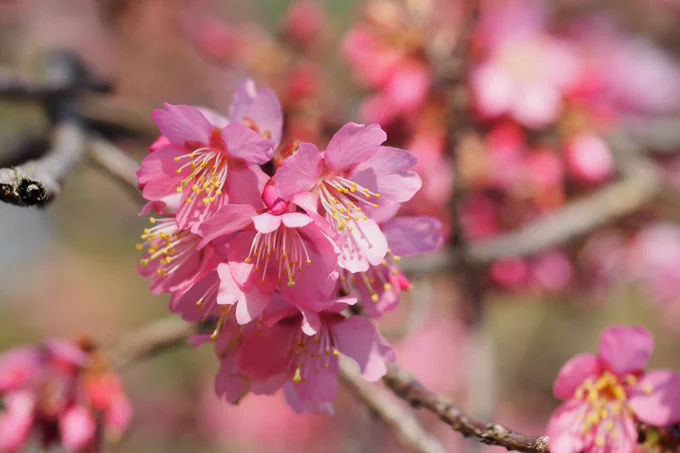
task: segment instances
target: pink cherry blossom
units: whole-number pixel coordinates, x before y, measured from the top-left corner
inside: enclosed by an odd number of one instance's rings
[[[628,327],[619,326],[608,329],[602,336],[598,355],[578,354],[562,367],[554,385],[554,396],[566,401],[551,417],[547,430],[551,451],[558,453],[567,453],[613,451],[624,453],[631,453],[636,446],[638,435],[635,422],[642,422],[651,426],[664,427],[680,421],[680,377],[669,371],[660,370],[645,372],[644,368],[653,350],[653,338],[647,330],[641,327]]]
[[[265,327],[258,335],[252,335],[245,339],[238,353],[237,365],[249,378],[259,381],[281,381],[288,402],[298,412],[328,410],[337,393],[338,354],[343,353],[358,365],[364,379],[372,382],[381,378],[387,372],[385,362],[394,360],[394,353],[371,322],[364,318],[358,317],[347,318],[341,314],[349,305],[355,303],[357,299],[345,298],[337,301],[329,308],[318,313],[310,312],[302,313],[291,305],[280,304],[278,309],[267,314],[263,319]]]
[[[204,238],[201,245],[217,238],[231,236],[226,256],[230,271],[220,270],[222,304],[237,304],[237,318],[240,323],[247,323],[261,314],[273,292],[278,289],[295,303],[310,309],[318,309],[318,301],[328,298],[336,283],[338,258],[337,248],[333,241],[333,232],[328,224],[317,215],[312,216],[300,211],[296,204],[277,197],[275,187],[269,183],[265,188],[263,199],[267,209],[259,212],[250,205],[228,204],[200,226],[199,231]]]
[[[543,31],[541,14],[533,10],[540,6],[528,4],[520,6],[508,6],[510,10],[489,15],[486,26],[487,35],[482,34],[482,38],[489,47],[490,56],[472,71],[471,82],[478,110],[486,118],[495,118],[506,114],[526,126],[532,128],[540,128],[555,122],[561,112],[563,98],[578,82],[580,67],[577,56],[568,43],[548,35]]]
[[[199,223],[209,217],[228,202],[241,203],[257,203],[267,178],[257,165],[266,163],[272,158],[274,147],[280,138],[282,121],[281,107],[271,90],[257,90],[252,81],[247,81],[236,91],[228,119],[208,110],[182,105],[174,106],[166,103],[164,110],[156,110],[152,116],[162,135],[170,143],[165,146],[155,146],[138,171],[139,184],[147,201],[158,201],[176,193],[182,194],[177,214],[177,222],[180,228],[190,227],[197,228]]]
[[[131,417],[132,409],[115,375],[86,368],[91,365],[91,356],[73,344],[57,340],[48,340],[40,348],[20,348],[9,351],[0,357],[0,376],[4,376],[0,388],[0,398],[5,409],[0,416],[0,452],[22,451],[31,436],[40,439],[45,448],[54,445],[60,445],[72,451],[85,451],[95,440],[96,418],[100,413],[103,417],[103,427],[107,433],[120,436],[127,427]],[[96,395],[92,392],[105,379],[108,383],[105,390]]]
[[[282,198],[286,200],[301,192],[311,192],[318,198],[320,207],[326,219],[340,234],[341,253],[339,265],[351,272],[366,271],[370,265],[380,265],[388,250],[386,238],[373,218],[381,212],[381,208],[390,212],[399,204],[408,201],[421,188],[421,181],[418,175],[409,170],[416,162],[416,158],[406,151],[381,145],[387,137],[377,124],[367,126],[349,123],[335,134],[324,153],[320,153],[316,146],[306,143],[301,143],[298,151],[290,157],[285,159],[275,175],[276,185]]]

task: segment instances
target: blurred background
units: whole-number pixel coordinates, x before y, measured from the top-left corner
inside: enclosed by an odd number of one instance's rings
[[[425,187],[403,211],[412,215],[432,215],[444,220],[454,250],[464,241],[471,249],[560,213],[569,206],[614,190],[601,204],[574,216],[603,218],[558,245],[517,253],[501,253],[467,270],[447,265],[447,252],[403,263],[413,285],[398,310],[381,322],[381,329],[397,350],[398,362],[429,387],[478,415],[528,434],[541,435],[555,402],[551,385],[561,365],[575,353],[596,350],[599,334],[612,323],[643,324],[655,333],[656,349],[651,364],[680,371],[680,114],[680,2],[673,0],[624,0],[482,1],[480,17],[471,18],[469,0],[0,0],[0,71],[39,80],[46,56],[55,49],[74,50],[94,75],[113,84],[114,92],[82,98],[80,108],[97,129],[140,162],[156,135],[149,113],[164,102],[203,105],[222,111],[228,107],[234,88],[248,76],[276,90],[285,109],[287,138],[325,144],[335,130],[347,121],[380,123],[388,132],[389,144],[415,152]],[[166,297],[151,297],[147,282],[135,273],[139,255],[134,246],[148,220],[137,216],[141,203],[101,173],[85,165],[69,180],[59,198],[45,210],[0,205],[0,350],[49,337],[75,338],[87,334],[103,345],[113,344],[120,335],[168,314]],[[122,376],[136,410],[131,429],[111,452],[402,452],[396,438],[348,393],[338,399],[335,415],[295,415],[280,397],[247,397],[237,409],[215,398],[212,379],[218,366],[211,351],[180,348],[134,366]],[[0,167],[12,164],[25,150],[43,147],[50,121],[34,101],[0,99]],[[436,56],[459,45],[466,49],[457,53],[464,75],[454,82],[464,101],[461,115],[452,113],[446,64]],[[426,413],[418,415],[451,452],[493,450],[467,441]],[[652,171],[650,181],[614,191],[641,167]],[[611,200],[625,206],[614,215],[606,214]],[[476,298],[469,297],[466,280],[474,280]],[[458,196],[457,215],[451,216],[451,196]],[[618,148],[620,134],[626,134],[627,150]],[[455,165],[450,148],[457,146]]]

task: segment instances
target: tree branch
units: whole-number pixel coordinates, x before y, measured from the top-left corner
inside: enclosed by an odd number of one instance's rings
[[[438,440],[425,430],[415,416],[387,394],[376,390],[373,386],[364,381],[346,358],[340,356],[340,370],[339,377],[342,384],[355,395],[358,400],[363,404],[395,433],[402,444],[417,453],[446,453],[445,449]]]
[[[130,193],[138,200],[144,201],[137,186],[137,181],[136,172],[140,165],[138,162],[131,158],[120,149],[110,142],[100,137],[94,137],[91,138],[88,144],[89,155],[89,159],[93,166],[103,171],[116,181],[122,188]]]
[[[50,201],[60,192],[62,183],[78,164],[85,152],[86,134],[80,123],[76,120],[69,120],[58,124],[54,129],[54,139],[52,148],[41,158],[27,162],[16,167],[0,169],[0,201],[22,206],[43,206]]]

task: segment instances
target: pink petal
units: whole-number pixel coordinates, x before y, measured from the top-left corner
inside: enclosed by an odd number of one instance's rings
[[[164,103],[165,110],[158,109],[153,112],[152,117],[161,134],[167,138],[172,144],[184,147],[187,146],[187,142],[202,145],[208,145],[212,134],[213,126],[198,109],[185,105],[173,105]]]
[[[378,331],[376,331],[376,337],[373,349],[369,357],[369,360],[362,374],[362,378],[370,382],[376,382],[382,378],[387,372],[386,362],[394,362],[396,359],[396,355],[394,351]]]
[[[680,376],[670,371],[660,370],[650,372],[644,375],[635,387],[629,399],[630,404],[636,415],[642,422],[655,426],[662,427],[680,423]]]
[[[200,321],[205,318],[207,314],[196,302],[202,299],[213,287],[219,287],[219,278],[217,272],[213,272],[193,285],[186,292],[177,292],[173,293],[170,304],[170,310],[174,313],[180,314],[183,320],[190,322],[195,322]],[[202,301],[202,306],[213,306],[216,302],[215,296],[211,296],[211,300],[207,298]]]
[[[289,326],[284,327],[277,325],[269,329],[265,329],[258,334],[253,334],[246,337],[239,349],[236,360],[239,368],[242,372],[251,378],[259,380],[271,377],[283,372],[288,366],[288,361],[281,359],[289,356],[290,352],[288,350],[291,340],[298,333],[299,325]]]
[[[554,383],[553,390],[555,396],[560,399],[565,400],[572,398],[576,390],[588,377],[596,375],[599,370],[599,363],[596,357],[591,354],[580,354],[575,356],[563,365]]]
[[[368,220],[361,221],[359,226],[352,231],[348,231],[347,234],[352,236],[353,245],[350,249],[347,245],[343,245],[339,260],[339,265],[343,268],[351,272],[362,272],[367,270],[370,265],[376,266],[382,263],[388,249],[387,241],[382,231],[375,221],[369,218]],[[357,255],[354,251],[355,247],[361,250],[361,255]]]
[[[633,327],[617,326],[607,330],[602,336],[599,347],[599,353],[600,357],[608,366],[613,371],[618,374],[623,374],[642,370],[646,365],[654,347],[654,340],[648,330],[643,327]]]
[[[204,238],[198,243],[197,248],[202,248],[209,242],[219,237],[227,236],[240,231],[253,223],[253,217],[257,215],[257,211],[251,205],[229,204],[222,207],[212,216],[200,224],[198,228],[198,234]]]
[[[313,403],[312,407],[316,406],[320,403],[331,403],[336,399],[338,387],[337,374],[337,357],[334,361],[332,358],[328,369],[321,368],[318,373],[314,370],[313,372],[309,373],[306,380],[302,382],[293,385],[296,394],[306,407],[309,403]]]
[[[487,63],[478,67],[471,75],[471,82],[475,95],[477,107],[481,114],[487,117],[495,117],[507,112],[514,101],[515,97],[515,85],[511,78],[501,70],[494,65]]]
[[[376,328],[368,319],[355,316],[333,324],[330,329],[336,341],[337,350],[355,361],[359,366],[362,373],[366,370],[371,353],[373,349],[377,332]]]
[[[260,134],[267,135],[277,144],[280,142],[281,138],[283,123],[283,114],[281,105],[276,95],[271,89],[267,88],[257,89],[255,82],[249,79],[244,82],[237,90],[234,94],[233,101],[229,111],[229,120],[233,123],[238,123],[248,125],[253,121],[259,130]]]
[[[82,406],[75,406],[70,409],[60,418],[59,423],[60,437],[63,444],[67,449],[74,450],[81,450],[88,446],[94,439],[96,428],[96,423],[93,416],[88,409]]]
[[[175,170],[181,166],[182,162],[176,162],[174,158],[185,154],[184,150],[173,146],[148,155],[142,162],[141,166],[137,171],[138,184],[143,187],[143,195],[148,200],[161,200],[167,197],[175,195],[182,179],[182,176],[176,174]]]
[[[385,175],[398,173],[406,171],[410,169],[417,164],[418,160],[416,156],[410,152],[402,149],[386,146],[380,146],[377,151],[367,160],[356,166],[355,173],[366,168],[372,168],[377,175]]]
[[[269,178],[257,165],[250,165],[246,167],[230,167],[227,177],[226,186],[229,202],[235,204],[248,204],[258,209],[264,208],[264,203],[262,199],[262,195],[265,185]]]
[[[219,398],[223,398],[228,402],[232,404],[236,404],[249,392],[249,380],[239,372],[232,357],[227,357],[220,362],[220,367],[215,379],[215,392]]]
[[[169,145],[171,145],[171,142],[165,137],[161,135],[161,136],[152,143],[149,148],[149,152],[152,153],[157,151]]]
[[[0,356],[0,393],[10,392],[21,388],[27,386],[30,381],[38,378],[42,365],[40,349],[31,347],[21,347],[10,350]]]
[[[338,172],[345,171],[362,162],[367,160],[377,152],[379,147],[387,138],[385,132],[376,124],[366,126],[353,123],[348,123],[339,130],[332,138],[325,152],[324,158],[327,166],[332,170]]]
[[[238,301],[236,308],[236,319],[239,325],[245,325],[257,318],[261,315],[271,299],[271,295],[266,295],[259,291],[257,287],[254,287],[249,290],[244,291],[242,299]]]
[[[33,412],[35,405],[35,397],[30,393],[26,391],[9,393],[5,396],[4,403],[6,410],[0,414],[0,451],[5,452],[16,452],[20,451],[25,447],[32,429],[34,420]]]
[[[306,335],[311,336],[315,335],[321,328],[321,319],[318,313],[313,311],[307,310],[302,309],[301,312],[303,316],[303,319],[301,327],[302,330]]]
[[[214,129],[215,128],[222,129],[229,124],[229,119],[222,114],[212,109],[204,107],[196,107],[212,125]]]
[[[555,411],[550,418],[546,431],[551,452],[562,453],[579,453],[583,451],[586,444],[585,437],[582,433],[582,420],[589,411],[590,407],[586,402],[575,400],[569,400]]]
[[[219,277],[219,289],[216,300],[219,305],[233,305],[243,298],[243,292],[233,277],[230,266],[226,263],[221,263],[217,268],[217,273]]]
[[[547,85],[539,84],[535,86],[526,87],[525,90],[518,94],[515,103],[512,108],[512,114],[517,121],[530,128],[538,128],[545,127],[555,122],[561,110],[561,99],[559,94],[556,89]]]
[[[105,418],[106,428],[108,431],[112,431],[119,437],[127,428],[132,420],[133,414],[133,407],[127,398],[123,398],[119,398],[114,402],[106,413]]]
[[[293,213],[286,213],[281,216],[284,225],[289,228],[301,228],[306,226],[310,224],[313,220],[307,215],[300,213],[295,212]]]
[[[79,347],[72,343],[66,341],[55,339],[49,339],[44,342],[45,349],[49,352],[53,359],[56,359],[69,365],[76,367],[86,367],[89,363],[89,359],[87,354]]]
[[[248,163],[253,164],[264,164],[271,160],[273,154],[274,142],[266,139],[247,127],[240,124],[230,124],[223,128],[221,137],[226,146],[229,156],[242,159]]]
[[[359,164],[351,174],[350,179],[364,187],[368,188],[372,191],[381,195],[378,205],[388,202],[396,202],[401,203],[409,200],[422,188],[422,181],[418,174],[408,171],[418,160],[410,153],[400,149],[382,146],[371,158]]]
[[[388,244],[391,250],[395,255],[402,256],[410,256],[435,250],[441,246],[443,242],[443,226],[440,221],[429,217],[400,217],[390,221],[383,226],[383,231],[387,239]]]
[[[309,214],[313,213],[317,213],[318,207],[318,203],[319,199],[318,194],[311,192],[298,192],[293,195],[290,202],[298,206],[302,209]]]
[[[275,175],[276,186],[281,197],[285,200],[289,200],[296,194],[300,192],[309,192],[320,180],[323,168],[323,161],[322,156],[318,149],[314,144],[304,143],[300,143],[298,151],[285,159]]]
[[[282,220],[282,216],[276,216],[268,213],[264,213],[251,218],[254,224],[257,231],[264,234],[273,232],[279,228]]]

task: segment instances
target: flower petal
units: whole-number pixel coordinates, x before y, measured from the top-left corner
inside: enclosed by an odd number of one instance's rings
[[[310,224],[312,220],[309,216],[302,213],[292,212],[294,213],[286,213],[281,216],[284,225],[289,228],[301,228],[306,226]]]
[[[230,124],[223,128],[221,136],[226,146],[229,156],[242,159],[248,163],[261,165],[268,162],[273,157],[274,142],[264,138],[249,128],[240,124]]]
[[[352,317],[333,324],[330,329],[333,334],[336,341],[336,345],[339,351],[353,360],[358,364],[362,374],[365,370],[369,362],[369,358],[374,347],[377,332],[376,328],[368,319],[360,317]]]
[[[283,114],[281,105],[275,93],[270,88],[265,88],[257,89],[255,82],[249,79],[244,82],[237,90],[234,94],[233,102],[229,110],[229,120],[233,123],[244,124],[249,127],[252,122],[259,130],[260,134],[267,136],[277,144],[280,142],[282,133],[283,123]]]
[[[654,341],[652,336],[646,328],[638,326],[638,327],[615,326],[607,330],[602,336],[599,347],[599,353],[600,357],[608,366],[612,371],[618,374],[623,374],[642,370],[646,365],[654,347]]]
[[[561,453],[578,453],[584,450],[586,444],[585,440],[585,436],[581,433],[583,429],[583,420],[590,407],[587,403],[579,400],[569,400],[555,411],[550,418],[546,430],[550,451]]]
[[[347,237],[346,241],[351,241],[351,246],[349,242],[345,242],[342,247],[339,259],[339,266],[351,272],[362,272],[367,270],[370,265],[376,266],[382,263],[388,249],[387,239],[376,222],[370,219],[360,222],[360,226],[345,234],[353,236],[351,239]],[[358,249],[360,253],[355,252]]]
[[[281,226],[282,216],[277,216],[267,213],[262,213],[264,214],[257,215],[252,218],[255,228],[258,232],[263,234],[270,233],[276,230]]]
[[[599,363],[596,357],[591,354],[580,354],[575,356],[562,366],[553,386],[553,390],[555,397],[564,400],[572,398],[577,388],[590,376],[596,375],[599,370]]]
[[[94,439],[96,428],[96,423],[93,416],[88,409],[83,406],[75,406],[67,411],[59,420],[59,424],[60,438],[62,443],[67,449],[76,451],[86,448]]]
[[[165,110],[161,109],[155,110],[152,115],[153,120],[163,136],[164,136],[173,144],[184,147],[189,143],[188,148],[194,148],[195,144],[208,145],[210,142],[213,126],[197,108],[185,105],[172,105],[168,103],[164,104]]]
[[[245,167],[230,167],[227,177],[226,187],[229,198],[229,202],[235,204],[249,204],[257,209],[261,209],[264,205],[262,198],[264,187],[269,178],[257,165],[250,165]]]
[[[231,404],[237,404],[249,391],[249,380],[239,372],[233,357],[228,356],[221,360],[218,372],[215,378],[215,392],[217,396],[224,399]]]
[[[257,215],[255,208],[250,205],[233,204],[229,204],[222,207],[212,216],[200,224],[198,228],[198,234],[204,238],[198,243],[197,248],[202,248],[209,242],[216,238],[231,235],[244,229],[253,223],[253,217]]]
[[[645,423],[660,427],[668,426],[680,422],[680,376],[670,371],[659,370],[647,373],[643,376],[635,387],[629,401],[637,417]]]
[[[333,137],[329,143],[324,156],[326,164],[331,170],[338,172],[345,171],[362,162],[367,160],[375,154],[380,146],[387,138],[385,133],[378,124],[374,124],[367,126],[354,123],[348,123],[339,130]]]
[[[309,192],[320,180],[323,168],[323,161],[322,156],[318,149],[315,145],[304,142],[300,144],[297,152],[283,161],[275,176],[276,186],[281,197],[286,200],[290,200],[294,195],[300,192]]]
[[[236,308],[236,319],[239,325],[244,325],[260,317],[270,300],[270,296],[264,294],[257,289],[257,286],[243,292],[243,297],[238,302]]]
[[[174,172],[183,164],[174,160],[174,159],[184,154],[184,150],[175,146],[171,146],[154,153],[148,154],[137,171],[138,185],[143,188],[143,195],[147,200],[158,201],[177,194],[177,187],[180,187],[182,176]]]
[[[410,256],[435,250],[441,246],[443,242],[443,225],[439,220],[428,217],[400,217],[387,222],[383,227],[383,231],[387,239],[388,245],[393,253],[399,256]]]
[[[239,369],[250,378],[259,380],[269,378],[282,372],[288,367],[288,361],[282,359],[282,357],[289,357],[287,351],[291,341],[299,329],[299,325],[287,326],[276,325],[270,329],[263,329],[260,334],[247,336],[243,343],[239,349],[236,359]]]
[[[4,398],[4,403],[5,409],[0,415],[0,451],[5,452],[12,452],[21,451],[28,441],[34,421],[33,411],[36,403],[34,395],[27,391],[19,391],[7,394]]]

